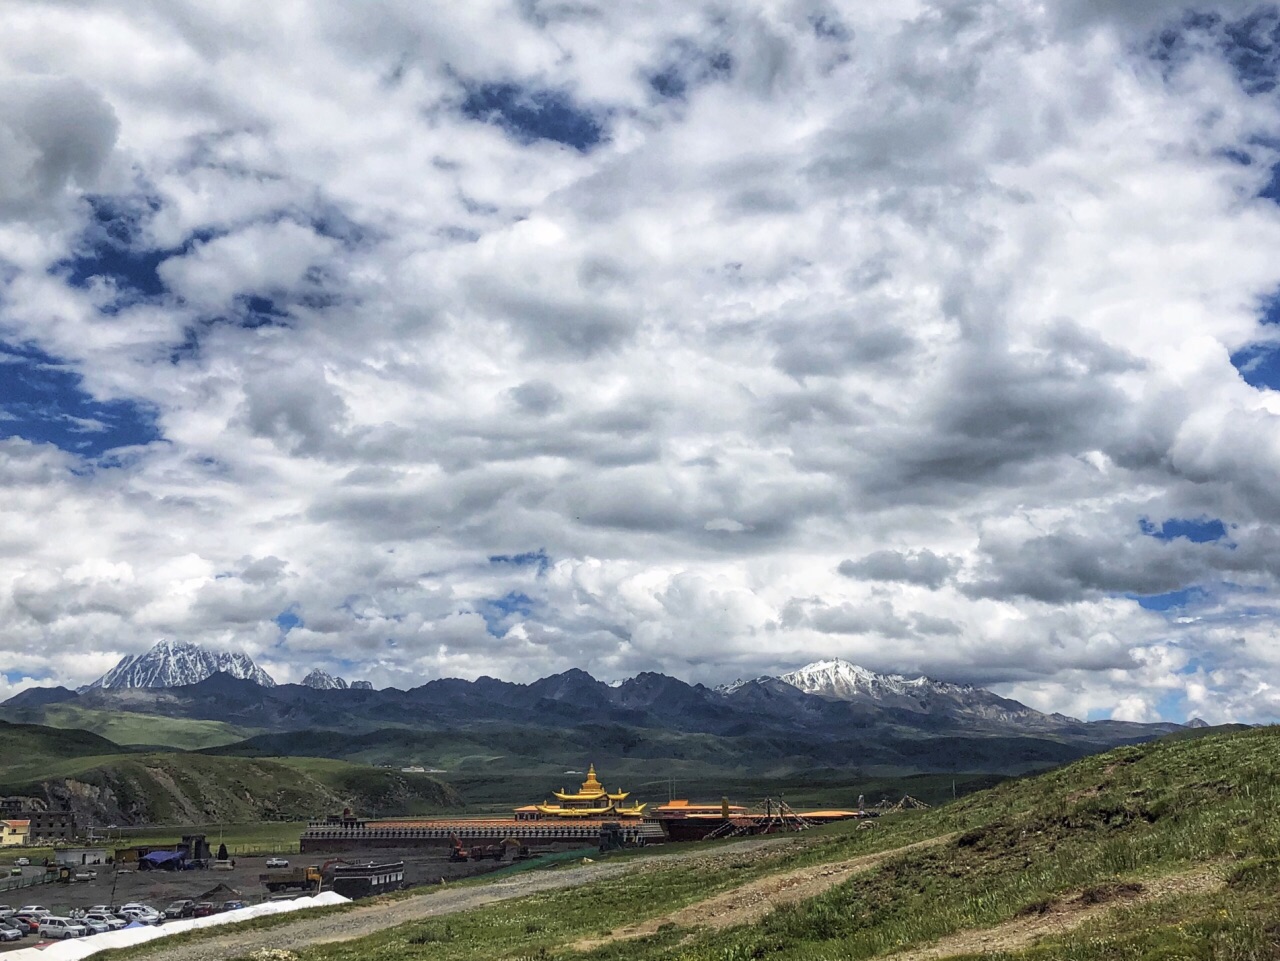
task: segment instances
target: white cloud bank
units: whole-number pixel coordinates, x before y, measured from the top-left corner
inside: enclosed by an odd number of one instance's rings
[[[880,670],[916,671],[993,686],[1040,708],[1135,718],[1265,719],[1280,716],[1275,588],[1280,566],[1280,395],[1245,384],[1229,355],[1262,339],[1261,303],[1280,287],[1280,206],[1258,197],[1277,158],[1278,100],[1243,83],[1210,31],[1191,32],[1171,63],[1149,57],[1156,31],[1179,22],[1181,5],[974,3],[383,3],[9,2],[0,7],[0,60],[11,73],[0,96],[0,335],[76,365],[93,396],[153,404],[163,439],[95,470],[49,444],[0,440],[0,697],[40,677],[75,685],[164,636],[249,651],[284,681],[321,665],[403,686],[437,675],[532,677],[577,665],[609,678],[651,668],[710,682],[839,654]],[[131,249],[161,251],[157,294],[130,292],[128,278],[73,285],[64,260],[92,245],[90,192],[131,211]],[[1221,543],[1144,536],[1140,519],[1222,518],[1230,532]],[[1196,587],[1194,604],[1162,614],[1127,598]],[[303,622],[283,637],[274,617],[289,609]],[[521,136],[519,122],[579,144]]]

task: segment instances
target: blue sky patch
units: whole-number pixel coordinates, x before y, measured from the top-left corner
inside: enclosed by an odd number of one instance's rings
[[[115,299],[107,309],[109,313],[125,305],[162,296],[167,290],[158,273],[159,264],[170,258],[188,252],[196,243],[211,239],[217,234],[210,230],[198,231],[175,248],[156,248],[147,239],[146,222],[159,208],[159,202],[150,197],[99,196],[86,198],[92,213],[89,223],[73,246],[74,254],[51,267],[51,273],[64,277],[72,287],[89,288],[98,284],[107,284],[115,291]]]
[[[293,322],[286,306],[269,296],[252,294],[236,296],[232,311],[226,315],[203,318],[185,328],[183,340],[170,349],[170,363],[177,364],[199,353],[204,339],[215,328],[228,325],[248,330],[270,327],[289,327]]]
[[[1181,609],[1200,602],[1208,597],[1207,593],[1201,588],[1193,586],[1186,588],[1166,593],[1151,595],[1145,595],[1125,594],[1128,598],[1136,601],[1144,609],[1153,611],[1164,612]]]
[[[1260,389],[1280,390],[1280,345],[1264,344],[1254,344],[1232,354],[1230,360],[1247,384]]]
[[[488,558],[490,564],[497,566],[507,565],[517,567],[536,567],[540,575],[546,572],[551,562],[544,547],[537,550],[509,555],[493,555]]]
[[[286,634],[295,628],[303,626],[304,622],[296,612],[296,607],[292,607],[282,612],[274,619],[282,634]]]
[[[732,55],[726,50],[705,50],[687,40],[679,40],[672,44],[662,65],[648,76],[649,86],[660,99],[684,100],[689,89],[731,77],[734,65]]]
[[[1182,537],[1194,543],[1205,543],[1219,541],[1227,535],[1226,527],[1220,519],[1212,518],[1186,519],[1170,518],[1157,527],[1147,519],[1143,518],[1138,522],[1143,533],[1163,541],[1168,541]]]
[[[535,603],[531,598],[521,592],[510,592],[501,598],[482,600],[478,606],[478,611],[484,619],[489,633],[494,636],[502,636],[505,632],[503,622],[513,615],[526,616],[532,613]]]
[[[1187,12],[1178,24],[1167,27],[1154,38],[1149,48],[1151,57],[1164,65],[1167,74],[1175,70],[1197,51],[1208,47],[1217,49],[1231,67],[1243,89],[1254,97],[1272,92],[1280,81],[1280,9],[1273,5],[1262,6],[1245,16],[1235,20],[1227,20],[1215,13]]]
[[[584,153],[588,152],[606,137],[606,128],[597,114],[578,105],[566,91],[529,87],[510,82],[470,85],[461,106],[462,113],[469,118],[498,126],[515,139],[523,143],[545,140],[563,144]]]
[[[65,451],[92,458],[122,447],[146,444],[161,438],[155,411],[148,406],[127,400],[97,401],[83,389],[81,375],[68,365],[33,347],[12,345],[0,341],[0,437],[19,437],[38,443],[51,443]]]

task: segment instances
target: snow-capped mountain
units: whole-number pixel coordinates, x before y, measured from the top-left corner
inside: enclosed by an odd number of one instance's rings
[[[350,686],[346,680],[341,677],[332,675],[322,669],[314,669],[301,681],[301,685],[320,690],[345,690]]]
[[[805,692],[841,700],[851,700],[864,697],[880,700],[889,697],[915,694],[927,689],[955,691],[960,690],[958,686],[931,680],[923,676],[913,679],[898,675],[876,673],[842,659],[837,658],[815,662],[789,673],[780,675],[779,679]]]
[[[879,674],[844,660],[838,658],[818,661],[776,678],[766,677],[738,681],[717,689],[725,694],[732,694],[748,685],[771,681],[781,681],[805,693],[837,701],[873,703],[881,707],[939,716],[962,716],[988,721],[1044,728],[1078,722],[1063,715],[1041,713],[1016,701],[1002,697],[984,689],[937,680],[923,676],[912,678],[894,674]]]
[[[81,690],[127,688],[179,687],[199,683],[219,671],[240,679],[252,681],[264,687],[275,687],[275,681],[246,654],[210,651],[194,643],[166,641],[158,643],[142,655],[127,655],[111,670]]]

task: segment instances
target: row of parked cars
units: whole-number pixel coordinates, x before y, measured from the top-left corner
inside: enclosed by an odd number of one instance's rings
[[[246,907],[246,902],[237,900],[218,902],[196,902],[189,899],[172,902],[162,913],[149,905],[135,902],[118,906],[96,905],[67,917],[54,916],[48,908],[41,905],[28,905],[16,909],[0,904],[0,942],[16,941],[33,934],[44,939],[62,939],[82,937],[121,929],[134,922],[151,925],[174,919],[205,916]]]

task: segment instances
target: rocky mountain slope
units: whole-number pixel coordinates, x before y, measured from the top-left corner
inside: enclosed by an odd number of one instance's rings
[[[301,684],[307,687],[318,690],[346,690],[351,686],[344,678],[332,675],[319,668],[313,670],[302,679]]]
[[[275,687],[275,681],[246,654],[210,651],[196,644],[164,640],[141,655],[126,655],[112,670],[80,690],[131,688],[166,688],[195,684],[216,673],[224,673],[267,687]]]
[[[900,675],[876,673],[841,659],[830,659],[812,663],[796,671],[781,675],[778,679],[808,693],[831,699],[853,702],[866,701],[928,714],[976,718],[1043,729],[1081,723],[1076,719],[1059,714],[1044,714],[1018,702],[969,685],[959,685],[922,676],[909,678]]]
[[[316,671],[305,684],[265,685],[240,661],[236,672],[216,672],[185,686],[148,686],[143,682],[193,677],[210,666],[188,647],[171,645],[154,653],[176,669],[137,673],[91,687],[74,696],[23,694],[0,707],[0,717],[39,723],[51,710],[95,716],[125,713],[210,722],[262,733],[242,753],[260,757],[264,749],[289,754],[307,753],[288,745],[304,732],[336,732],[346,737],[387,738],[389,729],[411,729],[432,735],[438,748],[414,744],[415,760],[437,766],[453,763],[450,758],[500,756],[508,763],[543,762],[578,765],[593,745],[614,744],[614,757],[664,759],[732,757],[742,769],[855,768],[883,773],[942,772],[1022,773],[1120,744],[1150,739],[1183,728],[1176,724],[1137,724],[1114,721],[1087,722],[1041,712],[981,689],[927,679],[875,674],[843,661],[818,662],[784,676],[754,678],[717,690],[651,672],[608,685],[577,669],[521,685],[484,676],[474,681],[439,679],[408,690],[375,690]],[[385,746],[365,744],[362,759],[399,765],[392,737]]]

